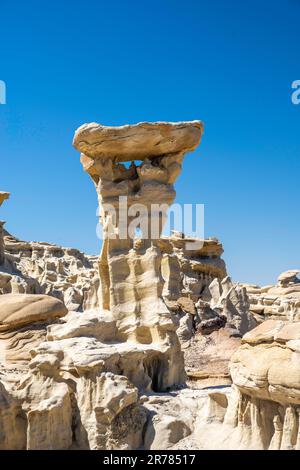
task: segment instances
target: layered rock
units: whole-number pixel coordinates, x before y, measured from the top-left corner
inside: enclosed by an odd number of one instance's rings
[[[147,159],[154,160],[159,157],[185,153],[193,150],[198,146],[203,130],[203,124],[199,121],[194,121],[190,122],[180,122],[176,123],[162,122],[144,122],[132,125],[116,126],[105,126],[95,123],[85,124],[78,128],[74,135],[73,145],[83,154],[82,157],[87,156],[95,162],[111,160],[116,163],[137,160],[143,161]]]
[[[78,129],[74,138],[74,145],[81,153],[81,163],[94,182],[98,195],[104,234],[102,250],[99,263],[101,283],[101,307],[110,310],[117,326],[119,339],[139,345],[155,346],[161,353],[149,356],[147,368],[150,374],[155,377],[156,389],[164,389],[184,381],[184,373],[183,360],[178,339],[175,332],[176,326],[174,319],[164,301],[163,296],[164,285],[161,268],[163,257],[160,238],[168,207],[172,204],[175,197],[174,183],[181,171],[181,166],[185,152],[194,149],[199,144],[203,128],[199,120],[187,123],[142,123],[132,126],[111,128],[95,124],[85,125]],[[122,202],[126,197],[126,222],[122,224]],[[142,236],[137,241],[134,232],[136,228],[141,228]],[[158,212],[153,211],[153,201],[160,206]],[[139,214],[138,224],[132,225],[137,213]],[[118,162],[132,162],[129,168]],[[141,165],[136,165],[134,159],[142,160]]]
[[[244,448],[252,448],[278,450],[300,449],[300,433],[299,416],[300,394],[300,323],[271,320],[267,320],[242,338],[243,344],[233,356],[230,369],[233,381],[238,390],[237,395],[237,432]]]
[[[56,322],[68,312],[62,301],[46,295],[10,294],[0,295],[0,426],[1,430],[0,437],[0,449],[15,449],[20,450],[25,449],[44,448],[41,441],[46,440],[45,433],[49,433],[47,427],[51,426],[51,420],[46,424],[41,417],[42,411],[50,416],[57,402],[57,390],[47,385],[48,395],[44,402],[44,390],[42,384],[37,381],[33,384],[36,390],[35,398],[31,392],[24,395],[20,392],[24,382],[28,383],[33,378],[29,371],[32,350],[46,340],[47,326]],[[58,444],[61,436],[64,443],[64,433],[69,431],[55,429],[55,436],[47,435],[48,442],[54,438]],[[63,407],[61,403],[56,408],[56,416],[52,420],[61,421]],[[39,419],[39,432],[35,431],[33,421]],[[40,414],[38,419],[33,411],[34,407],[36,414]],[[62,384],[57,389],[64,388]]]
[[[57,245],[44,242],[30,242],[19,240],[4,230],[3,235],[5,263],[0,267],[0,294],[15,293],[35,293],[51,295],[64,301],[69,310],[83,311],[99,307],[101,302],[100,279],[98,261],[98,257],[85,254],[74,248],[65,248]],[[223,250],[221,243],[215,239],[206,239],[201,242],[202,247],[195,250],[185,250],[185,242],[196,243],[200,241],[194,238],[184,238],[173,235],[159,240],[159,246],[163,255],[161,268],[163,280],[163,297],[172,311],[178,309],[177,300],[182,297],[191,298],[195,304],[202,297],[207,295],[209,285],[216,277],[221,280],[226,276],[226,269],[225,264],[221,257]]]
[[[147,416],[139,403],[138,390],[132,383],[147,387],[150,383],[146,370],[140,377],[138,363],[142,364],[146,354],[143,349],[124,344],[122,351],[111,341],[115,334],[115,325],[107,313],[96,312],[85,315],[75,312],[67,314],[67,310],[60,300],[45,295],[9,294],[0,296],[0,339],[1,343],[0,360],[0,424],[5,433],[0,433],[0,449],[54,449],[87,448],[96,449],[115,448],[119,449],[136,448],[141,445],[143,427]]]
[[[223,248],[219,241],[215,239],[198,240],[174,231],[171,236],[156,240],[162,253],[161,272],[163,285],[162,294],[165,303],[174,317],[175,323],[179,321],[180,325],[177,331],[184,353],[189,376],[198,383],[201,378],[201,385],[227,382],[229,378],[228,371],[228,362],[233,352],[240,344],[240,331],[230,327],[230,323],[225,321],[226,313],[222,314],[226,302],[223,294],[222,305],[215,309],[216,300],[211,296],[216,294],[216,282],[221,293],[228,280],[224,279],[226,272],[225,262],[221,259]],[[5,262],[0,273],[0,293],[45,293],[63,300],[69,310],[83,311],[98,307],[101,301],[100,279],[97,267],[97,258],[84,255],[77,250],[69,248],[63,248],[49,243],[20,241],[5,231]],[[244,298],[244,308],[237,314],[236,309],[231,308],[233,315],[241,320],[241,315],[247,317],[247,305]],[[187,250],[186,243],[192,243],[195,248]],[[236,291],[236,287],[231,290],[230,297]],[[247,329],[251,328],[247,322]]]
[[[185,354],[185,358],[189,371],[195,373],[198,377],[209,370],[210,376],[221,371],[227,374],[227,366],[233,346],[238,342],[236,335],[222,329],[219,333],[201,335],[199,325],[201,321],[196,306],[200,299],[211,300],[210,283],[220,281],[226,276],[226,266],[221,257],[223,250],[221,243],[215,239],[200,240],[175,232],[169,237],[163,237],[156,241],[162,253],[161,266],[162,286],[162,296],[166,305],[175,317],[175,322],[181,322],[177,332]],[[84,311],[100,307],[101,301],[100,279],[97,257],[85,255],[76,249],[66,248],[43,242],[28,242],[20,240],[4,230],[5,262],[0,269],[0,293],[41,294],[47,294],[58,298],[64,302],[69,311]],[[206,342],[209,348],[207,353],[211,359],[216,358],[214,368],[206,367]],[[219,345],[220,354],[210,353],[214,335],[218,338],[215,345]],[[224,339],[229,335],[226,345],[221,345],[220,338]],[[195,248],[187,250],[186,243],[192,243]],[[218,318],[220,313],[213,311],[213,317]],[[219,328],[215,321],[212,330]]]
[[[142,397],[143,405],[148,413],[148,419],[145,426],[144,439],[144,448],[154,450],[202,450],[222,448],[227,449],[225,442],[233,428],[225,427],[224,421],[233,400],[233,393],[231,387],[215,388],[211,387],[208,389],[199,390],[186,388],[169,394],[149,395]]]
[[[97,307],[99,303],[98,291],[100,282],[99,278],[97,256],[88,256],[73,248],[64,248],[53,244],[42,242],[28,242],[17,239],[4,230],[4,262],[0,269],[0,294],[14,293],[41,294],[51,295],[63,301],[69,310],[81,311]]]
[[[199,377],[209,371],[210,383],[214,374],[228,374],[227,365],[233,350],[239,343],[236,333],[223,328],[217,333],[217,322],[214,322],[212,335],[201,335],[199,325],[201,321],[196,304],[202,299],[206,299],[208,311],[210,310],[211,294],[209,287],[212,282],[221,281],[226,275],[225,263],[221,258],[224,249],[217,239],[207,239],[202,241],[202,247],[194,250],[185,250],[185,242],[191,242],[196,244],[198,240],[173,233],[172,237],[164,237],[159,240],[159,247],[163,254],[161,266],[163,287],[162,294],[165,303],[180,324],[177,334],[184,349],[185,359],[189,373]],[[43,242],[28,242],[17,239],[7,232],[4,232],[5,254],[5,263],[0,269],[0,293],[47,294],[58,298],[64,302],[68,310],[81,312],[100,307],[101,301],[100,280],[97,257],[85,255],[76,249],[66,248]],[[213,310],[211,318],[219,318],[219,313]],[[214,345],[218,347],[219,352],[217,355]],[[207,364],[214,362],[213,369]]]
[[[5,232],[0,281],[0,428],[0,449],[150,449],[255,448],[299,448],[298,390],[299,386],[298,355],[298,326],[277,322],[251,330],[255,325],[246,288],[231,282],[222,259],[223,246],[215,239],[197,240],[176,232],[170,237],[160,237],[167,212],[175,197],[174,182],[180,173],[184,154],[198,146],[202,133],[202,123],[194,121],[189,123],[145,123],[114,128],[93,124],[81,126],[75,134],[73,145],[82,152],[81,162],[95,184],[99,199],[104,238],[99,261],[74,250],[44,243],[29,243],[18,240]],[[184,350],[190,377],[217,376],[222,386],[229,377],[228,364],[233,353],[230,368],[234,384],[233,388],[197,391],[182,388],[186,378],[181,344]],[[287,294],[297,292],[295,273],[285,273],[276,288]],[[122,221],[122,201],[125,196],[128,210],[126,222]],[[152,211],[153,202],[161,206],[159,211]],[[152,222],[157,222],[156,230],[152,231]],[[139,227],[142,236],[134,236]],[[130,167],[121,164],[130,161]]]
[[[14,294],[5,294],[0,296],[0,372],[5,375],[8,381],[12,381],[21,374],[28,372],[28,365],[31,359],[31,353],[32,349],[46,339],[47,326],[67,314],[67,309],[61,301],[52,297],[44,295]]]
[[[50,320],[66,315],[67,310],[62,302],[49,296],[41,295],[28,295],[8,294],[0,296],[0,332],[6,331],[10,329],[14,329],[38,322]]]
[[[180,326],[178,333],[184,348],[186,369],[189,377],[194,383],[205,385],[231,383],[228,366],[233,353],[240,345],[243,334],[254,328],[257,324],[249,310],[249,301],[245,287],[233,284],[228,276],[221,280],[215,277],[194,305],[191,301],[188,309],[185,304],[185,311],[180,316]]]
[[[68,304],[69,314],[58,298],[37,295],[39,287],[55,296],[69,280],[72,287],[76,281],[76,271],[82,267],[74,259],[80,257],[78,253],[62,251],[48,244],[26,244],[7,235],[5,241],[6,248],[3,275],[18,275],[26,286],[32,283],[35,294],[4,294],[0,296],[2,312],[0,327],[2,364],[0,379],[1,390],[0,409],[1,424],[9,435],[0,438],[0,448],[31,449],[125,449],[138,448],[143,445],[143,431],[148,412],[142,405],[139,396],[142,392],[162,391],[182,384],[185,379],[182,354],[176,333],[177,321],[165,303],[163,295],[164,281],[161,270],[161,262],[164,255],[159,233],[141,240],[105,236],[99,263],[100,293],[100,309],[86,309],[82,302]],[[95,182],[102,209],[108,201],[119,211],[117,195],[128,195],[130,207],[138,200],[150,208],[152,198],[169,205],[175,197],[173,184],[180,171],[185,151],[193,149],[200,141],[202,126],[198,123],[134,125],[134,139],[128,140],[122,128],[115,131],[123,143],[116,147],[112,144],[113,153],[104,158],[101,150],[109,148],[113,133],[103,128],[97,130],[95,149],[89,150],[90,141],[85,129],[77,132],[74,143],[81,142],[83,137],[89,143],[82,161]],[[132,164],[129,171],[117,162],[120,158],[127,160],[140,154],[142,148],[146,155],[140,168]],[[106,211],[102,215],[104,234],[108,236]],[[92,159],[94,163],[86,166],[86,158]],[[114,220],[113,225],[117,232],[120,227]],[[98,145],[104,135],[105,145]],[[164,245],[172,246],[172,242],[165,240]],[[14,430],[18,426],[18,434],[13,436]],[[13,285],[8,278],[6,285]],[[168,149],[171,154],[162,154]],[[115,156],[115,148],[120,149]]]
[[[4,222],[0,220],[0,267],[4,262],[4,249],[3,232],[3,228]],[[0,207],[6,199],[8,199],[10,194],[6,192],[0,192]]]
[[[210,299],[209,285],[216,279],[220,281],[226,277],[226,268],[224,260],[221,257],[223,253],[223,246],[217,239],[213,238],[201,240],[189,237],[173,232],[170,237],[162,237],[159,241],[159,246],[163,254],[161,265],[162,276],[164,281],[163,296],[167,304],[172,311],[176,311],[180,306],[180,298],[187,298],[195,305],[200,298]],[[187,243],[194,245],[194,249],[187,249]]]
[[[253,314],[258,322],[260,322],[268,319],[294,321],[300,321],[300,281],[297,276],[300,272],[299,270],[290,270],[281,274],[278,278],[277,285],[260,287],[255,285],[245,285],[249,296],[250,306],[250,310]]]
[[[253,395],[262,400],[272,400],[282,404],[300,403],[300,365],[299,356],[300,334],[300,322],[294,322],[293,323],[271,320],[267,320],[256,328],[245,335],[242,340],[242,345],[232,358],[231,369],[234,382],[242,392],[249,395]]]

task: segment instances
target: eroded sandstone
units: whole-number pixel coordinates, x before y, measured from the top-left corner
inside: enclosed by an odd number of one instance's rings
[[[4,262],[4,250],[3,231],[3,227],[5,222],[0,220],[0,267]],[[5,200],[9,198],[10,193],[1,191],[0,194],[0,208],[1,206]]]
[[[99,308],[82,310],[82,300],[68,304],[68,308],[77,310],[68,313],[59,299],[37,295],[41,285],[54,297],[69,280],[71,289],[77,281],[76,272],[71,272],[66,280],[66,257],[71,254],[69,270],[74,262],[74,253],[63,252],[60,260],[56,247],[45,244],[26,244],[6,235],[6,254],[2,278],[8,290],[14,275],[25,288],[30,284],[35,294],[2,294],[2,316],[3,334],[8,335],[3,341],[13,352],[13,358],[4,350],[0,381],[3,385],[3,401],[7,404],[12,419],[22,416],[22,425],[17,442],[7,439],[0,442],[1,448],[54,449],[87,448],[96,449],[128,449],[141,447],[144,427],[148,413],[143,407],[139,397],[142,392],[162,391],[181,385],[185,380],[183,357],[176,332],[177,324],[176,319],[165,303],[163,294],[164,282],[161,271],[161,261],[164,255],[160,245],[171,246],[170,241],[160,242],[160,233],[137,243],[133,237],[126,240],[105,238],[99,263],[100,295]],[[111,153],[102,158],[107,142],[99,144],[99,135],[94,133],[97,143],[92,142],[93,151],[84,150],[98,162],[88,168],[97,189],[101,206],[110,201],[119,210],[116,196],[125,195],[129,197],[129,205],[139,201],[149,206],[153,198],[168,205],[175,199],[173,184],[180,172],[184,153],[195,148],[201,139],[202,127],[201,123],[159,124],[134,126],[134,139],[129,128],[117,128],[115,133],[124,138],[122,144],[110,142]],[[131,150],[126,159],[140,158],[144,161],[138,168],[134,163],[128,171],[116,162],[123,157],[127,147]],[[82,129],[73,141],[81,148]],[[222,264],[216,262],[211,264],[211,270],[222,270]],[[107,236],[106,213],[101,218]],[[22,368],[14,365],[22,357]]]
[[[176,194],[174,184],[181,171],[185,153],[196,148],[202,136],[203,125],[198,121],[181,123],[141,123],[130,126],[108,127],[93,123],[84,125],[75,133],[74,145],[80,152],[84,170],[90,175],[98,194],[104,237],[100,258],[87,256],[76,250],[43,243],[21,241],[0,229],[0,449],[194,449],[300,449],[300,369],[299,282],[297,269],[279,275],[277,286],[262,287],[234,284],[228,276],[222,259],[223,247],[216,239],[196,240],[176,231],[169,237],[161,236],[165,215]],[[137,236],[131,226],[135,204],[141,204],[149,210],[153,201],[166,206],[160,214],[149,212],[142,217],[142,234]],[[121,237],[120,197],[126,197],[131,214],[125,226],[128,237]],[[209,390],[198,390],[185,387],[184,359],[193,387],[208,379]],[[158,221],[158,230],[154,235],[150,229],[153,220]],[[115,210],[116,218],[107,211],[108,203]],[[0,205],[9,194],[0,193]],[[130,161],[129,167],[121,163]],[[224,387],[211,388],[212,384]]]

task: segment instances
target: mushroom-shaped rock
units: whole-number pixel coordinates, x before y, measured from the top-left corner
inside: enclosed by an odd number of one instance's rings
[[[293,270],[289,270],[282,273],[280,275],[278,278],[278,283],[281,285],[285,285],[291,283],[298,283],[300,282],[297,276],[300,272],[300,269],[297,269]]]
[[[67,314],[67,309],[61,301],[55,298],[46,295],[28,294],[5,294],[0,296],[0,331],[4,331],[19,328],[32,323],[47,322],[63,316]]]
[[[242,343],[245,343],[253,345],[263,343],[271,343],[276,335],[284,325],[284,322],[280,320],[266,320],[255,328],[245,334],[242,339]]]
[[[119,337],[144,345],[154,344],[156,349],[160,348],[159,359],[148,354],[143,366],[148,370],[153,390],[164,390],[185,381],[183,357],[175,330],[177,325],[162,296],[163,284],[161,273],[162,253],[159,247],[161,235],[168,208],[173,202],[176,195],[174,184],[181,172],[184,155],[198,146],[203,132],[203,124],[199,121],[171,123],[161,122],[151,123],[147,122],[116,127],[109,127],[94,123],[82,125],[75,133],[73,144],[81,153],[81,162],[85,171],[90,175],[96,187],[100,206],[100,219],[104,232],[102,249],[99,264],[99,271],[101,282],[101,308],[111,312]],[[131,223],[137,214],[137,207],[141,214],[142,224],[136,220],[143,235],[139,240],[136,236]],[[125,197],[128,217],[124,224],[120,217],[112,217],[108,207],[114,210],[116,214],[123,213]],[[121,162],[132,162],[129,168]],[[185,239],[180,238],[180,243],[185,243]],[[141,164],[136,164],[134,160],[140,160]],[[116,236],[111,237],[112,231]]]
[[[0,207],[4,201],[9,198],[10,194],[11,193],[5,192],[0,191]]]
[[[5,222],[1,221],[0,222],[0,265],[2,265],[3,264],[5,260],[4,253],[3,231],[3,226]],[[10,194],[11,193],[5,192],[1,192],[0,190],[0,207],[4,201],[9,198]]]
[[[78,128],[75,134],[73,142],[74,147],[88,157],[99,159],[112,159],[116,162],[151,159],[159,156],[183,152],[183,153],[194,150],[199,144],[203,131],[203,124],[199,121],[171,123],[167,122],[144,122],[132,125],[127,125],[114,127],[110,126],[105,126],[95,123],[85,124]]]

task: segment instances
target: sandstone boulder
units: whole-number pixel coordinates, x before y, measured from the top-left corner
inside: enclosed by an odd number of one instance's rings
[[[11,193],[0,191],[0,207],[4,201],[9,198],[10,194]]]
[[[151,123],[147,122],[116,127],[105,126],[95,123],[85,124],[77,130],[74,137],[73,144],[79,151],[92,158],[108,159],[112,159],[116,162],[122,162],[136,160],[143,160],[163,155],[194,150],[199,144],[201,136],[203,132],[203,124],[199,121],[174,123],[160,122]]]
[[[232,394],[222,421],[222,426],[214,427],[216,443],[216,448],[241,449],[256,449],[285,450],[300,449],[299,407],[300,403],[300,329],[299,322],[293,323],[269,320],[243,336],[243,343],[231,358],[230,371],[234,385]]]
[[[0,332],[2,331],[14,329],[22,327],[26,325],[41,322],[49,322],[55,319],[66,315],[67,310],[63,303],[57,299],[49,296],[43,295],[15,294],[0,295]]]
[[[288,270],[290,271],[283,272],[278,278],[278,283],[283,286],[290,283],[300,283],[300,281],[297,277],[297,276],[300,272],[300,270]]]

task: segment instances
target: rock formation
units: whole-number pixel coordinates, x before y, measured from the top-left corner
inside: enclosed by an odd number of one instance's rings
[[[210,384],[214,374],[228,375],[228,363],[232,353],[240,344],[240,333],[223,327],[224,320],[221,324],[214,320],[211,334],[202,334],[200,326],[201,322],[196,305],[201,299],[211,313],[211,318],[219,319],[220,310],[210,310],[211,296],[209,287],[212,282],[221,281],[226,275],[225,263],[220,257],[223,251],[222,245],[215,239],[204,239],[202,247],[194,250],[185,250],[185,242],[189,241],[196,244],[196,240],[175,235],[164,237],[158,243],[163,254],[161,268],[163,283],[162,294],[164,301],[179,325],[177,332],[181,344],[184,349],[185,361],[189,375],[200,378],[209,372]],[[100,307],[101,301],[100,279],[98,269],[98,257],[85,255],[76,249],[66,248],[43,242],[27,242],[19,240],[4,230],[5,262],[0,268],[0,294],[45,294],[53,296],[63,301],[69,311],[82,312]],[[217,354],[213,343],[220,350]]]
[[[3,228],[4,222],[0,220],[0,267],[4,262],[4,249],[3,232]],[[8,199],[9,195],[9,193],[5,192],[0,192],[0,208],[4,200]]]
[[[211,297],[210,284],[222,281],[226,276],[226,268],[221,256],[224,248],[217,239],[204,239],[200,245],[195,239],[174,232],[170,237],[162,237],[157,242],[162,253],[161,266],[161,273],[163,285],[162,294],[165,303],[179,325],[177,332],[183,348],[188,372],[198,378],[209,372],[210,382],[215,374],[228,374],[228,363],[233,350],[241,344],[235,332],[224,328],[217,321],[213,322],[213,333],[202,335],[200,329],[201,322],[196,305],[201,299],[210,308]],[[101,303],[100,279],[97,256],[88,256],[73,248],[65,248],[45,242],[26,242],[16,238],[4,230],[5,261],[0,268],[0,294],[45,294],[53,296],[63,301],[69,311],[84,311],[98,308]],[[219,318],[220,310],[213,310],[211,317]],[[216,344],[220,352],[216,355],[216,349],[213,345],[215,335],[217,339]],[[186,250],[186,243],[193,243],[194,249]],[[226,338],[226,346],[221,340]],[[213,361],[215,366],[211,367]]]
[[[4,251],[5,259],[4,263],[0,268],[0,294],[13,293],[35,293],[51,295],[63,300],[69,310],[76,311],[84,311],[99,307],[101,302],[100,278],[99,274],[98,257],[86,255],[73,248],[67,248],[44,242],[30,242],[19,240],[4,230]],[[195,304],[202,296],[207,297],[208,287],[215,278],[222,279],[226,276],[226,269],[224,261],[220,257],[223,251],[222,245],[215,239],[206,239],[202,241],[203,246],[193,251],[184,249],[185,242],[197,243],[196,239],[186,238],[183,244],[183,239],[173,235],[159,240],[159,245],[163,255],[162,259],[163,297],[169,308],[174,312],[181,308],[176,301],[182,297],[190,298]]]
[[[160,241],[160,248],[163,254],[161,267],[163,282],[163,299],[179,324],[177,331],[184,352],[186,369],[189,377],[202,384],[223,383],[229,380],[228,363],[233,352],[240,344],[241,330],[229,327],[229,323],[224,324],[223,305],[215,310],[210,285],[219,281],[221,290],[226,274],[225,262],[220,258],[223,251],[222,245],[215,239],[204,239],[202,247],[194,250],[185,250],[185,241],[197,241],[174,234],[170,237],[163,237]],[[76,311],[80,312],[98,308],[101,296],[97,257],[85,255],[75,249],[62,247],[47,243],[21,241],[4,231],[5,262],[0,269],[0,294],[47,294],[62,300],[69,311]],[[248,331],[253,325],[247,319],[247,304],[244,299],[240,315],[244,315]],[[210,330],[203,328],[207,321],[211,323]],[[207,319],[201,322],[201,315],[207,315]],[[236,285],[231,293],[236,289],[244,291]]]
[[[69,311],[81,311],[98,307],[99,302],[98,295],[99,286],[98,257],[85,255],[78,250],[71,248],[66,248],[43,242],[29,242],[18,240],[4,230],[4,262],[0,268],[0,293],[4,294],[11,293],[46,294],[56,297],[63,301]]]
[[[284,450],[300,449],[299,407],[300,403],[300,363],[299,359],[300,331],[300,323],[275,320],[267,320],[251,331],[244,335],[241,346],[232,356],[230,367],[230,371],[234,385],[229,394],[220,393],[224,402],[227,395],[227,403],[222,413],[215,407],[210,419],[202,419],[197,432],[200,433],[197,444],[200,448],[231,449]],[[212,445],[203,432],[209,423],[214,436],[214,441]],[[214,396],[209,397],[211,407],[214,400]]]
[[[161,269],[163,255],[160,238],[167,212],[175,197],[174,183],[181,171],[181,166],[185,153],[195,149],[200,141],[203,129],[199,120],[187,123],[141,123],[133,126],[107,127],[95,124],[84,125],[76,131],[73,144],[81,152],[81,162],[95,184],[98,196],[104,233],[103,244],[99,264],[101,284],[101,307],[111,312],[116,324],[119,340],[129,342],[146,347],[154,346],[154,350],[149,356],[146,366],[155,390],[164,390],[177,384],[184,382],[184,368],[174,320],[163,299],[163,279]],[[133,229],[141,229],[141,238],[137,240]],[[127,198],[125,212],[121,213],[123,198]],[[153,200],[159,207],[158,212],[153,212]],[[132,223],[139,214],[138,224],[132,227]],[[119,162],[131,162],[129,169]],[[142,161],[140,165],[135,164],[134,159]],[[126,221],[121,223],[125,215]]]
[[[253,285],[245,285],[248,293],[250,304],[250,310],[253,314],[258,322],[271,319],[298,321],[300,320],[300,280],[296,277],[300,272],[300,270],[290,270],[283,273],[278,277],[278,282],[276,286],[269,286],[261,287]]]
[[[150,397],[144,402],[144,406],[153,413],[153,417],[147,424],[145,438],[149,449],[179,449],[190,450],[194,449],[271,450],[300,450],[300,362],[299,358],[300,346],[300,322],[291,322],[276,320],[267,320],[243,336],[242,344],[232,356],[230,366],[233,386],[204,391],[187,389],[179,391],[171,397]]]
[[[77,250],[39,242],[25,242],[17,239],[0,227],[0,449],[264,449],[300,449],[300,296],[298,270],[291,270],[280,275],[276,286],[259,287],[232,283],[222,259],[223,247],[215,238],[200,240],[175,232],[169,238],[161,235],[167,212],[175,197],[174,184],[180,173],[185,152],[194,150],[200,142],[203,128],[199,121],[176,123],[141,123],[133,126],[107,127],[93,123],[82,126],[75,132],[74,145],[81,153],[81,162],[95,185],[99,200],[103,239],[100,258],[85,255]],[[208,377],[210,389],[197,390],[199,380]],[[186,387],[185,361],[191,387]],[[0,193],[0,205],[9,194]],[[127,215],[124,220],[123,205],[125,198]],[[212,384],[224,386],[214,390]],[[153,203],[160,206],[153,212]]]
[[[57,299],[46,295],[14,294],[0,295],[0,339],[1,343],[0,364],[1,362],[0,370],[11,369],[17,367],[19,372],[23,371],[23,367],[28,365],[31,358],[30,351],[42,341],[46,340],[47,327],[50,323],[67,314],[67,310],[63,303]]]
[[[185,379],[182,354],[176,331],[176,320],[164,302],[163,293],[164,284],[161,269],[162,252],[159,239],[160,232],[154,237],[148,237],[137,243],[133,238],[126,239],[105,237],[99,264],[100,284],[100,308],[81,312],[72,311],[68,313],[60,300],[36,294],[3,294],[1,298],[3,313],[1,319],[3,339],[1,380],[1,425],[8,431],[1,436],[0,448],[55,449],[81,448],[104,449],[127,449],[140,447],[147,413],[140,402],[139,391],[161,391],[182,384]],[[108,201],[119,212],[117,196],[127,195],[130,207],[138,200],[149,207],[154,197],[157,202],[171,204],[175,196],[173,184],[180,171],[184,153],[198,146],[202,132],[202,125],[198,122],[177,124],[142,124],[113,130],[95,126],[85,126],[76,133],[74,143],[79,148],[87,142],[82,162],[94,180],[102,208]],[[18,247],[17,261],[12,248],[21,243],[8,236],[6,246],[10,251],[4,262],[16,269],[20,266],[39,286],[43,284],[39,276],[48,276],[44,285],[49,286],[49,266],[56,248],[43,244]],[[144,160],[140,168],[134,165],[128,170],[118,162],[142,157],[144,151]],[[51,269],[59,275],[50,281],[59,282],[59,276],[65,270],[58,260]],[[107,214],[103,213],[104,232],[107,236]],[[120,136],[122,144],[109,145],[114,135],[117,141]],[[45,264],[41,267],[37,261],[42,258]],[[96,141],[90,141],[90,129]],[[116,233],[120,227],[113,221]],[[24,268],[29,257],[31,262]],[[107,148],[114,148],[111,154]]]

